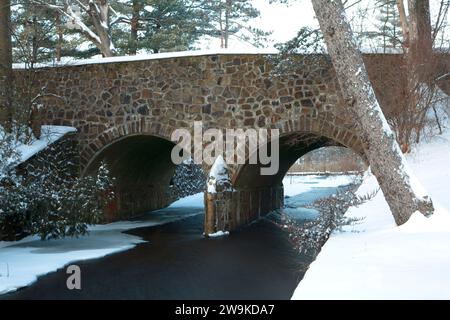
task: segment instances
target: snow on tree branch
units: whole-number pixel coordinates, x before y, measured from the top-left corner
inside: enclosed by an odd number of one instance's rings
[[[66,27],[70,29],[76,30],[90,40],[101,52],[105,57],[109,57],[115,54],[114,46],[110,34],[109,25],[109,20],[110,4],[108,0],[89,0],[88,5],[79,0],[73,0],[71,4],[69,0],[66,0],[64,6],[55,5],[39,0],[33,0],[32,2],[36,4],[58,12],[67,19]],[[83,14],[88,17],[93,26],[91,29],[83,20]]]

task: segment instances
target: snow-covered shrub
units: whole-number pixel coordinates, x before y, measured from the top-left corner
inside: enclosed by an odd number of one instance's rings
[[[0,240],[7,235],[11,238],[15,238],[20,237],[23,232],[23,228],[26,223],[27,195],[22,184],[22,177],[18,176],[14,168],[18,163],[20,156],[15,147],[15,140],[13,136],[0,129]]]
[[[322,198],[317,200],[309,207],[318,210],[319,214],[316,219],[303,222],[296,221],[283,212],[276,219],[279,226],[288,233],[291,242],[297,251],[314,255],[318,253],[333,231],[343,231],[343,227],[357,223],[361,219],[345,217],[345,213],[349,207],[358,206],[368,201],[374,197],[378,191],[378,189],[372,193],[360,196],[355,193],[356,187],[352,185],[328,197]]]
[[[0,139],[0,240],[15,240],[30,234],[38,234],[42,239],[57,238],[68,236],[78,236],[86,233],[88,224],[100,222],[105,206],[113,197],[112,180],[109,175],[108,168],[102,164],[95,175],[80,178],[75,176],[72,171],[74,164],[69,161],[50,159],[41,156],[34,160],[38,165],[26,167],[24,176],[17,174],[20,156],[15,150],[15,141],[10,134],[4,134]],[[58,150],[50,145],[51,153],[57,154]]]
[[[101,222],[104,208],[113,197],[112,183],[108,170],[105,165],[101,165],[96,175],[64,181],[58,178],[50,177],[51,172],[44,172],[31,178],[14,180],[4,183],[0,187],[0,238],[11,240],[17,239],[26,234],[38,234],[42,239],[59,238],[86,234],[88,225]]]
[[[72,179],[65,179],[50,177],[52,171],[42,172],[38,175],[39,179],[34,179],[27,184],[30,194],[35,192],[35,197],[29,202],[30,222],[30,233],[39,235],[43,239],[60,238],[68,236],[75,236],[87,234],[88,225],[101,222],[105,206],[111,201],[114,196],[112,182],[106,165],[102,164],[99,169],[96,175]]]
[[[29,199],[26,189],[22,184],[19,178],[13,178],[11,179],[3,180],[0,186],[0,240],[8,239],[11,240],[18,239],[27,233],[29,220],[27,218]]]
[[[176,167],[174,175],[172,181],[172,186],[171,190],[173,197],[177,199],[192,195],[200,192],[204,191],[206,182],[206,177],[202,168],[201,165],[195,164],[192,159],[188,159],[181,164]]]
[[[435,136],[443,133],[449,127],[450,121],[450,96],[440,90],[438,90],[432,102],[433,103],[431,107],[427,112],[425,116],[423,132],[422,131],[423,138],[427,140]]]
[[[7,176],[10,169],[17,165],[20,158],[20,153],[16,150],[15,145],[15,140],[13,135],[6,133],[0,125],[0,179],[1,179]]]

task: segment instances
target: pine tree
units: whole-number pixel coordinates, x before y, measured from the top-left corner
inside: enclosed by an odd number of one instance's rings
[[[171,191],[174,198],[181,198],[198,193],[203,191],[205,186],[206,181],[206,177],[200,165],[194,163],[193,159],[188,159],[181,164],[176,167],[174,175],[171,182],[172,187]]]
[[[376,5],[376,10],[378,11],[376,27],[377,30],[363,33],[362,36],[375,41],[375,45],[377,48],[381,48],[383,53],[387,53],[393,50],[401,49],[401,45],[403,40],[401,24],[398,11],[396,7],[396,2],[393,0],[377,0]]]
[[[59,20],[60,18],[65,27],[78,33],[91,42],[101,52],[103,56],[108,57],[115,55],[115,48],[111,37],[110,24],[112,13],[117,18],[118,14],[111,8],[109,0],[49,0],[45,1],[41,0],[25,0],[25,3],[30,3],[36,7],[42,7],[52,11]]]
[[[141,42],[143,47],[149,49],[155,53],[163,51],[176,51],[192,49],[192,45],[201,35],[205,26],[202,17],[202,12],[194,8],[189,6],[187,1],[175,0],[157,0],[152,2],[152,6],[143,13],[144,20],[148,21],[144,28],[144,35]]]
[[[13,57],[14,62],[21,62],[30,64],[31,66],[36,63],[50,61],[57,56],[55,50],[58,41],[56,25],[57,21],[52,11],[44,7],[32,5],[31,2],[18,2],[12,15],[12,23],[14,27],[14,31],[13,44],[14,48]]]
[[[249,21],[260,16],[260,12],[255,8],[250,0],[203,0],[201,7],[208,13],[210,23],[214,30],[209,35],[220,38],[221,42],[221,48],[229,48],[229,40],[232,36],[242,41],[250,43],[256,46],[262,46],[267,41],[267,37],[272,33],[266,32],[261,29],[253,27],[250,25]]]
[[[111,4],[122,16],[114,23],[112,31],[115,41],[120,53],[127,54],[136,54],[137,50],[141,49],[153,53],[192,49],[195,41],[205,34],[209,34],[211,28],[206,13],[202,8],[199,1],[175,0],[154,0],[150,1],[138,0],[133,0],[128,2],[112,1]]]
[[[14,169],[19,162],[21,154],[17,151],[15,140],[12,134],[6,132],[0,128],[0,240],[5,239],[13,240],[22,236],[27,228],[27,220],[26,215],[28,194],[25,190],[22,177],[18,176]]]

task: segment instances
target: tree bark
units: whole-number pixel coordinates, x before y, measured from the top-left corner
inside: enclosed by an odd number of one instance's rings
[[[11,25],[10,0],[0,0],[0,123],[7,131],[11,131],[13,109],[12,111],[12,90],[11,90],[13,78],[12,67],[12,57],[11,34]]]
[[[408,53],[410,65],[414,70],[415,76],[418,81],[427,83],[429,79],[429,65],[432,58],[432,36],[429,0],[408,0],[409,16],[409,38],[410,44]]]
[[[38,56],[39,44],[38,42],[37,17],[33,14],[31,26],[32,31],[31,42],[32,47],[31,58],[30,64],[32,69],[33,69],[38,60]]]
[[[56,12],[55,22],[56,22],[57,35],[58,39],[57,38],[56,53],[56,61],[59,62],[61,61],[62,52],[63,38],[63,33],[61,23],[61,14],[58,12]]]
[[[404,3],[403,0],[396,0],[396,4],[399,12],[399,16],[402,29],[403,37],[403,47],[404,47],[406,51],[409,46],[409,27],[405,11]]]
[[[405,136],[405,140],[401,143],[409,145],[413,132],[416,132],[416,141],[420,136],[424,122],[423,123],[421,113],[425,116],[426,110],[429,109],[430,102],[424,94],[424,88],[423,84],[427,84],[430,95],[433,86],[434,68],[433,64],[432,35],[429,0],[408,0],[408,8],[409,10],[408,23],[409,46],[405,53],[407,84],[407,96],[405,100],[405,108],[404,113],[411,113],[410,131]]]
[[[225,20],[225,24],[224,41],[224,47],[227,48],[228,48],[229,44],[229,37],[230,21],[229,21],[232,8],[232,4],[231,0],[226,0]]]
[[[348,110],[356,124],[364,146],[365,153],[368,159],[373,173],[377,179],[395,220],[398,225],[405,223],[414,212],[419,211],[426,216],[432,214],[434,210],[431,200],[426,194],[419,195],[417,190],[413,188],[411,183],[412,175],[408,168],[406,161],[392,132],[382,112],[368,77],[362,57],[354,40],[350,26],[346,18],[344,9],[341,0],[311,0],[326,42],[327,48],[334,66],[344,99],[348,104]]]
[[[133,0],[132,5],[132,15],[130,27],[131,27],[130,36],[131,44],[130,42],[129,54],[134,55],[136,55],[137,51],[138,43],[138,36],[139,22],[140,16],[139,16],[141,8],[138,0]]]
[[[89,2],[89,8],[88,12],[91,18],[91,21],[96,31],[100,41],[97,46],[105,57],[109,57],[114,56],[114,50],[110,36],[109,31],[109,4],[107,0],[101,0],[96,3],[92,2],[94,1]]]
[[[224,47],[225,32],[223,24],[223,19],[222,6],[220,6],[219,9],[219,22],[220,34],[221,48],[225,48]]]

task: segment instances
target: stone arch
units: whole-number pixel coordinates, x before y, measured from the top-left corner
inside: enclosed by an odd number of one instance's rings
[[[364,162],[367,162],[361,139],[345,124],[344,120],[339,118],[329,113],[325,115],[320,115],[315,118],[302,116],[295,120],[287,120],[279,123],[274,127],[279,129],[280,147],[282,149],[287,139],[294,139],[300,143],[304,142],[309,144],[300,150],[297,157],[294,161],[306,153],[318,148],[325,146],[343,146],[351,149],[360,156]],[[239,182],[239,175],[241,175],[244,169],[248,164],[232,166],[231,170],[232,174],[231,179],[234,185]],[[288,169],[292,163],[288,162],[283,168]]]
[[[141,119],[142,120],[131,121],[119,126],[114,126],[106,130],[101,133],[84,147],[80,152],[81,158],[82,174],[86,174],[86,169],[90,166],[91,162],[101,153],[103,149],[109,146],[109,145],[127,137],[135,135],[146,135],[153,136],[170,141],[171,134],[175,128],[158,122],[151,122]]]
[[[261,164],[252,164],[232,165],[230,172],[233,191],[222,194],[208,194],[205,221],[206,234],[212,233],[222,229],[231,230],[257,219],[276,209],[282,207],[284,199],[282,180],[288,170],[297,159],[309,152],[325,146],[341,146],[348,147],[361,156],[362,160],[367,162],[364,153],[363,145],[358,136],[345,125],[343,120],[333,115],[323,114],[315,118],[307,117],[301,117],[297,120],[289,120],[279,123],[274,127],[279,129],[280,134],[279,143],[280,160],[278,173],[272,176],[262,176],[260,172]]]
[[[289,169],[295,162],[298,159],[310,152],[323,147],[336,146],[349,148],[359,155],[364,162],[367,162],[364,154],[361,150],[357,150],[347,145],[342,144],[331,138],[325,136],[321,136],[308,132],[293,132],[280,136],[279,165],[278,173],[271,176],[264,176],[260,175],[261,165],[245,164],[237,166],[231,178],[232,183],[234,188],[238,190],[243,189],[258,189],[276,187],[280,186],[283,178]]]
[[[109,129],[101,134],[88,146],[83,150],[82,155],[88,160],[84,162],[83,175],[91,174],[99,167],[101,162],[106,162],[115,180],[115,187],[116,197],[109,207],[106,214],[108,220],[134,216],[147,212],[165,207],[177,199],[177,195],[171,191],[171,181],[175,172],[176,166],[171,160],[171,152],[175,143],[170,140],[171,132],[165,125],[146,125],[141,122],[132,122],[122,126]]]

